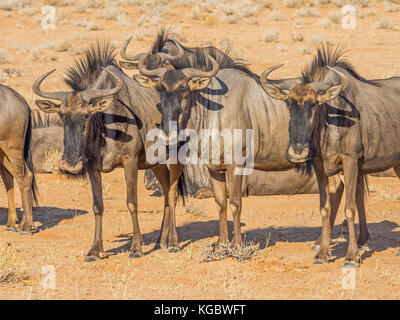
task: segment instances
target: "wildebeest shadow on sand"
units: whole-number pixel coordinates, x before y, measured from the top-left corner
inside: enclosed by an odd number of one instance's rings
[[[267,245],[272,246],[280,242],[314,242],[320,235],[321,231],[321,227],[310,227],[297,226],[293,227],[271,227],[248,230],[244,234],[245,240],[260,244],[260,249],[264,249]],[[375,251],[379,252],[384,251],[390,248],[398,248],[400,245],[400,231],[394,230],[400,226],[392,221],[385,220],[378,223],[369,223],[368,228],[370,235],[369,246],[371,250],[367,252],[361,251],[363,259],[370,257]],[[192,243],[201,240],[218,236],[219,229],[217,220],[193,222],[184,225],[177,228],[180,245],[181,249]],[[343,228],[341,224],[336,224],[332,233],[332,242],[331,247],[332,253],[332,257],[336,259],[345,257],[347,249],[347,233],[345,229],[343,234]],[[121,246],[108,250],[107,254],[114,255],[129,251],[131,243],[131,233],[127,234],[122,234],[113,242],[121,243]],[[159,229],[149,233],[143,234],[144,245],[154,244],[153,248],[143,253],[148,254],[160,248],[156,244],[160,234]],[[228,229],[231,237],[233,228],[233,223],[228,220]],[[358,235],[359,226],[356,223],[356,231]]]
[[[37,227],[37,232],[54,227],[64,220],[72,219],[76,216],[89,213],[85,210],[73,209],[65,209],[54,207],[33,207],[33,216],[34,222],[39,222],[40,226]],[[8,208],[0,208],[0,226],[4,226],[7,224],[8,214]],[[21,221],[22,215],[22,211],[18,209],[17,210],[18,221]]]

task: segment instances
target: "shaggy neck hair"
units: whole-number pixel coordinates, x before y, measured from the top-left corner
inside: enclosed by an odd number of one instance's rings
[[[168,42],[173,41],[179,44],[184,49],[185,53],[184,58],[172,62],[173,67],[176,69],[193,68],[198,69],[203,71],[207,71],[211,69],[211,63],[207,60],[207,55],[211,55],[215,59],[219,66],[219,69],[234,69],[239,70],[247,74],[259,83],[259,76],[252,72],[242,59],[235,59],[230,56],[231,51],[230,47],[224,52],[215,47],[211,46],[200,48],[189,48],[184,46],[173,38],[172,34],[170,33],[168,29],[162,29],[158,34],[152,46],[151,53],[154,54],[161,52],[165,52],[164,45]]]
[[[334,48],[330,45],[319,47],[316,55],[313,60],[311,64],[305,67],[302,72],[302,77],[303,83],[308,83],[322,81],[326,75],[330,71],[326,66],[335,67],[339,67],[347,71],[351,75],[358,80],[369,84],[376,85],[374,82],[367,80],[361,76],[356,72],[354,67],[347,61],[343,57],[346,52],[339,46]]]

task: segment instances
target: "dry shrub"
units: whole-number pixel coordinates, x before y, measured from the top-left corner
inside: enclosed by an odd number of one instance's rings
[[[47,172],[55,173],[59,173],[60,172],[59,167],[60,160],[62,157],[62,153],[60,150],[56,150],[53,148],[48,149],[45,154],[45,159],[43,165],[43,169]]]
[[[15,248],[14,250],[9,243],[5,243],[4,241],[0,241],[0,283],[16,283],[26,281],[29,277],[26,272],[25,264],[17,261]]]
[[[260,248],[259,244],[254,244],[254,242],[250,242],[244,241],[241,247],[237,247],[230,243],[224,244],[212,245],[207,247],[203,254],[202,262],[208,262],[220,260],[224,259],[228,257],[232,257],[235,261],[242,262],[250,259],[254,256],[259,252]]]

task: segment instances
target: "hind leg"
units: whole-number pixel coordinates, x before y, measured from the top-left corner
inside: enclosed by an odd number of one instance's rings
[[[393,168],[398,178],[400,178],[400,164],[394,167]],[[397,255],[400,256],[400,249],[399,252],[398,251]]]
[[[8,218],[6,230],[9,231],[18,231],[18,228],[16,226],[17,217],[16,212],[15,204],[14,187],[14,179],[13,177],[5,167],[1,164],[0,165],[0,174],[2,178],[7,193],[8,201]]]
[[[32,185],[33,175],[26,163],[23,154],[23,150],[18,150],[14,149],[10,150],[3,148],[5,155],[3,159],[3,164],[9,173],[16,179],[19,186],[22,201],[23,213],[22,219],[19,225],[19,229],[22,234],[31,234],[32,232],[33,219],[32,212]]]
[[[360,230],[357,243],[359,248],[360,249],[365,250],[369,250],[368,244],[369,234],[367,225],[365,208],[364,201],[364,193],[365,189],[364,186],[363,175],[358,175],[357,182],[356,197],[356,201],[357,209],[359,217],[359,222]]]

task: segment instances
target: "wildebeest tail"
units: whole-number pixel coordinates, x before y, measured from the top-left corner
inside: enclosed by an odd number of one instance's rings
[[[183,168],[181,175],[178,180],[178,194],[179,196],[182,200],[183,205],[185,205],[185,197],[186,197],[188,193],[187,194],[186,180],[184,172],[185,171]]]
[[[24,158],[26,163],[28,167],[32,173],[32,194],[33,200],[36,206],[40,205],[39,204],[38,199],[38,191],[35,174],[34,169],[32,156],[31,151],[32,129],[33,131],[32,122],[31,111],[29,111],[29,119],[28,126],[25,139],[24,150]]]
[[[361,174],[364,185],[364,193],[365,195],[369,195],[370,191],[369,188],[368,179],[366,174]]]

